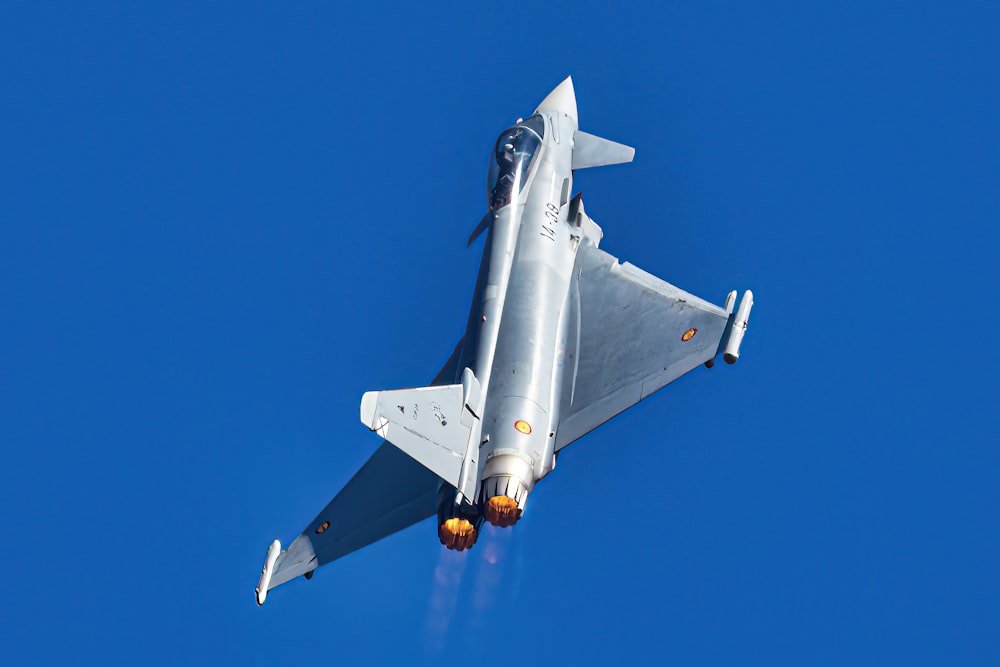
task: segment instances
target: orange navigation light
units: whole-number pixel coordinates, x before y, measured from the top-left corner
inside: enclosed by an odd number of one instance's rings
[[[531,434],[532,430],[531,426],[526,422],[522,420],[519,420],[515,422],[514,426],[516,430],[523,434]]]
[[[442,544],[449,549],[461,551],[471,548],[476,542],[479,535],[472,523],[466,519],[457,517],[453,517],[444,521],[439,527],[439,538]]]
[[[697,332],[697,328],[691,328],[685,331],[681,337],[682,342],[686,342],[693,338]]]
[[[508,496],[493,496],[487,502],[484,511],[484,516],[489,523],[498,527],[508,527],[513,525],[518,521],[521,516],[521,512],[516,501]]]
[[[325,521],[315,529],[315,534],[322,534],[328,529],[330,525],[330,521]]]

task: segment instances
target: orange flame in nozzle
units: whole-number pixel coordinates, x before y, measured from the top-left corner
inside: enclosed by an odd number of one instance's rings
[[[494,496],[488,500],[484,509],[484,515],[487,521],[492,524],[499,527],[508,527],[514,525],[520,518],[522,513],[514,499],[507,496]]]
[[[476,542],[478,537],[478,533],[473,524],[465,518],[453,517],[444,521],[439,527],[439,538],[442,544],[449,549],[461,551],[471,548]]]

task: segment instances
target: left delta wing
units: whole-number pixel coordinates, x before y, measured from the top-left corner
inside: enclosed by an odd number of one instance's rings
[[[627,263],[621,264],[618,259],[591,245],[579,249],[571,297],[573,304],[568,330],[561,415],[556,445],[560,449],[694,368],[715,358],[730,320],[730,312],[705,301]]]
[[[308,527],[278,556],[271,576],[262,583],[266,591],[301,575],[310,576],[315,569],[418,522],[434,514],[437,508],[437,491],[441,481],[436,476],[390,443],[384,442],[350,481],[310,523]],[[258,603],[263,603],[264,597],[258,589]]]
[[[406,528],[435,514],[441,478],[392,443],[383,441],[367,462],[288,547],[275,556],[281,545],[275,541],[269,550],[257,591],[257,604],[264,603],[268,591],[301,575],[310,578],[315,569]],[[458,379],[458,361],[464,342],[459,341],[450,357],[430,384],[440,386]]]

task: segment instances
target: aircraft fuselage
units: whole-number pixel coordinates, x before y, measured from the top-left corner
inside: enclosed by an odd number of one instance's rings
[[[554,467],[558,412],[565,366],[572,271],[583,230],[570,225],[573,138],[577,119],[558,109],[548,109],[502,134],[494,151],[494,160],[503,160],[504,141],[517,130],[532,134],[532,140],[539,139],[527,171],[514,175],[524,182],[514,182],[508,203],[492,211],[493,217],[486,243],[465,339],[462,365],[471,368],[480,382],[485,399],[482,418],[482,437],[478,457],[476,509],[492,524],[510,526],[520,517],[532,487]],[[504,184],[488,183],[491,204],[498,203],[494,192]],[[527,126],[544,128],[540,135]]]
[[[635,151],[631,147],[579,130],[573,81],[568,77],[539,104],[534,114],[502,132],[492,148],[487,178],[487,210],[468,242],[488,231],[464,338],[428,386],[365,392],[360,401],[359,420],[384,440],[360,470],[285,550],[276,539],[270,546],[256,590],[258,605],[264,602],[268,590],[333,561],[437,513],[439,540],[449,549],[464,550],[474,545],[484,520],[503,528],[519,521],[534,485],[554,468],[558,451],[702,364],[712,367],[719,353],[729,365],[738,360],[754,295],[747,289],[737,307],[737,292],[731,290],[720,307],[600,250],[601,228],[585,214],[581,196],[571,197],[575,170],[632,162]]]

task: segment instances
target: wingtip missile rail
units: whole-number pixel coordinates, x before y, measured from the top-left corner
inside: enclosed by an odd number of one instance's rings
[[[750,311],[753,305],[753,294],[751,290],[746,290],[733,319],[727,336],[725,339],[723,359],[728,364],[734,364],[739,358],[740,346],[747,330]]]
[[[281,552],[281,545],[279,540],[275,539],[269,546],[264,566],[256,590],[256,600],[258,606],[263,605],[266,599],[271,578],[273,574],[276,562]]]

